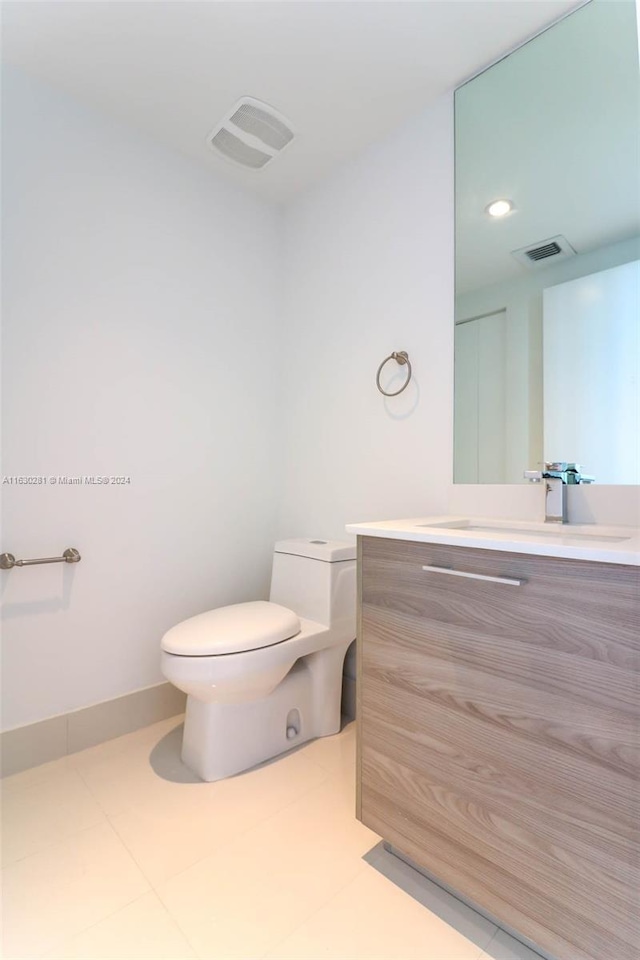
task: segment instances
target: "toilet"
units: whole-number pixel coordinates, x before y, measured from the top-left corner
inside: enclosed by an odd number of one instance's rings
[[[310,739],[334,734],[340,730],[343,659],[356,634],[356,546],[338,541],[291,539],[275,543],[269,601],[254,601],[217,608],[177,624],[164,635],[161,644],[161,667],[164,677],[187,694],[182,753],[182,762],[206,782],[225,778],[274,757]]]

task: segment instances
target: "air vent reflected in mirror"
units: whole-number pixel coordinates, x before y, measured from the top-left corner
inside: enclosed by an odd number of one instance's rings
[[[545,266],[548,262],[561,260],[576,255],[576,252],[566,238],[561,235],[542,240],[511,252],[512,256],[522,264],[530,268],[541,265]]]
[[[561,252],[561,248],[554,240],[553,242],[527,250],[526,255],[530,260],[537,261],[553,256]]]

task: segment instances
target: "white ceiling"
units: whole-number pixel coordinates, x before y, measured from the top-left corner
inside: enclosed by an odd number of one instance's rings
[[[338,2],[290,0],[286,2],[207,2],[151,0],[51,0],[44,2],[9,0],[3,4],[3,53],[5,60],[130,124],[236,182],[253,188],[267,200],[282,202],[328,174],[335,167],[483,67],[577,5],[582,0],[452,0],[421,2]],[[240,97],[253,95],[277,108],[291,120],[298,135],[285,152],[261,172],[237,168],[212,153],[204,139],[216,122]]]

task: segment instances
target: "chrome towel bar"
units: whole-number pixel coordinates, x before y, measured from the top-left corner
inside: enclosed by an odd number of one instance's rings
[[[498,576],[484,575],[463,571],[459,571],[449,568],[432,565],[423,565],[422,570],[424,571],[477,580],[499,583],[504,585],[521,586],[526,583],[526,579],[520,579]]]
[[[16,566],[20,567],[43,564],[59,563],[63,562],[70,563],[76,563],[81,560],[81,556],[79,552],[76,548],[67,548],[60,557],[29,559],[16,560],[15,556],[10,553],[4,553],[0,555],[0,569],[7,570],[11,569]]]

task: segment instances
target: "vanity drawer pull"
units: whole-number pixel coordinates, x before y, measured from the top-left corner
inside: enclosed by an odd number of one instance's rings
[[[421,570],[431,572],[471,579],[498,583],[506,585],[520,586],[526,583],[526,579],[520,579],[479,574],[464,571],[460,571],[445,567],[430,565],[423,565]]]

